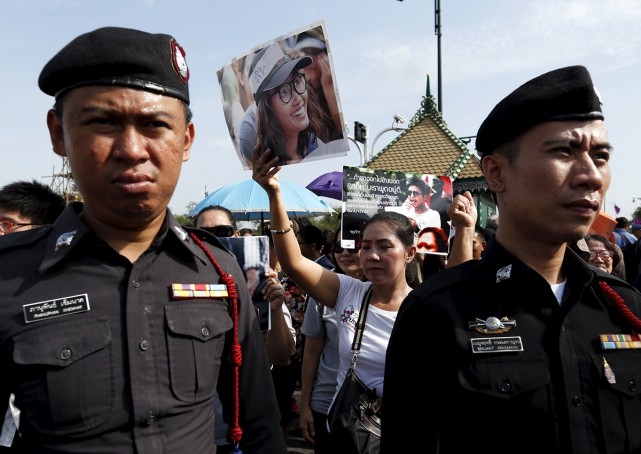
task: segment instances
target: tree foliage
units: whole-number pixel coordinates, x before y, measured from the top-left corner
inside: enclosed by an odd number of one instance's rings
[[[334,213],[316,217],[308,218],[301,218],[297,219],[300,225],[313,224],[322,230],[327,229],[334,231],[340,227],[341,208],[336,208]],[[261,223],[258,221],[251,221],[243,222],[243,227],[250,227],[255,235],[261,235]],[[190,226],[194,225],[192,217],[188,214],[174,214],[181,225]],[[196,204],[192,201],[186,208],[187,213],[190,213],[193,208]],[[264,222],[268,223],[267,218]]]

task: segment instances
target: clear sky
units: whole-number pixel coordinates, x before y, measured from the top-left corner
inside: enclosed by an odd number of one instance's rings
[[[187,214],[187,206],[224,185],[252,177],[250,172],[242,170],[226,128],[216,71],[251,48],[319,20],[325,20],[344,117],[351,130],[356,120],[369,126],[371,138],[392,125],[394,114],[410,120],[420,107],[429,73],[432,93],[437,95],[437,38],[434,32],[434,0],[349,0],[299,1],[239,0],[229,1],[195,0],[5,0],[0,15],[0,36],[4,42],[0,123],[4,158],[0,185],[19,179],[36,179],[49,184],[52,174],[61,170],[62,160],[52,152],[44,117],[53,100],[39,91],[36,80],[44,64],[75,36],[102,26],[120,26],[173,35],[186,51],[191,73],[190,87],[197,134],[190,161],[184,164],[181,180],[169,206],[175,214]],[[603,101],[606,122],[615,151],[612,160],[613,181],[606,199],[605,210],[615,216],[614,203],[622,209],[620,215],[630,216],[641,203],[641,155],[638,144],[641,114],[641,4],[638,0],[484,0],[442,0],[442,35],[441,40],[443,115],[451,131],[458,136],[472,136],[495,104],[523,82],[544,72],[563,66],[582,64],[589,69]],[[286,167],[280,177],[303,186],[322,173],[360,165],[361,157],[353,144],[348,156]],[[385,132],[375,145],[375,153],[396,137],[394,132]]]

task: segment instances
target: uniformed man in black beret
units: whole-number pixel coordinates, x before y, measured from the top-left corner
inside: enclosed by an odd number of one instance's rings
[[[584,237],[603,205],[611,179],[609,161],[613,154],[606,132],[600,98],[585,67],[573,66],[550,71],[525,83],[499,102],[482,124],[475,139],[486,181],[496,198],[500,220],[494,241],[490,243],[481,260],[471,260],[441,272],[413,291],[402,304],[387,349],[382,431],[382,453],[547,453],[615,454],[641,451],[641,295],[630,284],[587,265],[568,245]],[[453,202],[462,213],[474,213],[471,197],[459,197]]]
[[[230,429],[230,439],[247,453],[286,453],[263,339],[243,275],[235,258],[208,232],[182,227],[168,209],[183,164],[189,157],[195,134],[189,106],[189,72],[184,50],[172,36],[107,26],[75,38],[47,63],[39,76],[39,87],[56,100],[46,119],[55,153],[66,158],[83,201],[70,204],[52,226],[45,226],[0,238],[0,412],[4,415],[11,393],[21,414],[19,428],[23,453],[214,453],[214,394],[219,391]]]

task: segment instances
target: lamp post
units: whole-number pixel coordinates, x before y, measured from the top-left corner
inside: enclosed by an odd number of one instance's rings
[[[355,120],[354,136],[347,136],[356,146],[361,156],[361,166],[363,166],[367,161],[373,157],[374,153],[373,153],[375,144],[382,134],[386,132],[393,131],[399,132],[406,129],[398,125],[405,123],[405,119],[399,115],[394,115],[394,120],[391,127],[383,129],[377,134],[372,142],[371,147],[369,145],[369,128],[365,125]],[[346,126],[346,130],[348,131],[347,123]]]
[[[462,141],[465,145],[469,145],[471,143],[472,139],[474,139],[477,137],[475,136],[462,136],[457,138]]]
[[[435,10],[435,34],[437,37],[437,44],[438,86],[438,110],[441,115],[443,114],[442,105],[442,77],[441,54],[441,11],[440,0],[435,0],[434,8]]]
[[[356,146],[361,157],[361,166],[363,166],[364,165],[366,161],[366,157],[365,157],[362,149],[361,146],[358,141],[356,141],[354,137],[348,135],[347,138],[353,142]]]
[[[441,54],[441,38],[442,34],[441,29],[441,7],[440,0],[434,0],[435,35],[437,36],[437,54],[438,76],[438,103],[437,107],[440,114],[443,115],[442,104],[442,77]],[[401,2],[404,0],[396,0]]]
[[[374,148],[377,141],[384,132],[394,131],[399,132],[404,130],[405,128],[399,126],[400,124],[405,123],[405,119],[398,115],[394,115],[394,121],[391,127],[381,130],[376,136],[372,142],[371,148],[369,152],[368,160],[374,156]]]

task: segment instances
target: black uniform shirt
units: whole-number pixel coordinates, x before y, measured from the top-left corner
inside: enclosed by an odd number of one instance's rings
[[[225,408],[233,409],[233,370],[229,357],[233,329],[229,299],[223,296],[179,298],[174,295],[170,284],[223,284],[207,256],[168,212],[165,231],[133,265],[90,231],[77,216],[82,204],[71,204],[54,225],[0,238],[0,411],[4,414],[10,393],[14,393],[21,416],[20,431],[25,452],[132,453],[214,453],[214,393],[217,387]],[[235,259],[212,235],[197,231],[224,271],[233,274],[239,293],[239,335],[243,359],[240,373],[241,426],[244,452],[263,453],[286,452],[264,343],[242,273]]]
[[[598,281],[607,281],[637,316],[641,314],[641,295],[624,281],[595,270],[568,249],[563,262],[566,285],[561,305],[544,279],[494,241],[481,261],[470,261],[439,273],[414,290],[401,306],[387,349],[382,432],[382,452],[434,452],[438,443],[441,454],[466,452],[481,453],[610,453],[639,452],[641,448],[641,349],[603,349],[599,340],[600,334],[634,334],[606,298]],[[501,321],[503,328],[482,332],[491,316]]]

